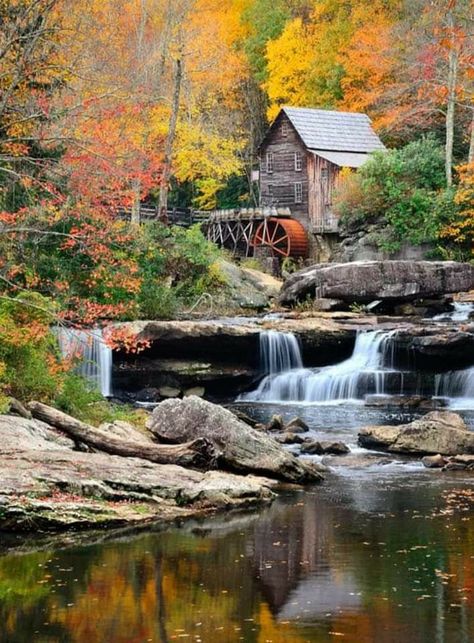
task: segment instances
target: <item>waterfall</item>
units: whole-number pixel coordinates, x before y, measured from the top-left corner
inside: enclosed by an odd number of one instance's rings
[[[110,397],[112,393],[112,350],[105,341],[103,329],[98,328],[87,330],[82,330],[59,327],[55,327],[55,332],[62,355],[66,358],[77,357],[78,362],[74,371],[98,388],[104,397]]]
[[[470,408],[474,403],[474,367],[458,371],[452,371],[437,375],[435,379],[435,396],[451,398],[462,398],[457,400],[457,404],[467,404]]]
[[[260,334],[260,354],[261,368],[264,374],[269,375],[273,375],[294,369],[303,368],[303,363],[301,353],[298,341],[294,334],[290,333],[282,333],[275,331],[265,331]]]
[[[454,310],[448,313],[444,313],[437,315],[432,319],[435,321],[444,321],[461,322],[468,321],[471,315],[474,311],[474,303],[470,302],[453,302]]]
[[[244,399],[251,401],[283,401],[326,402],[340,400],[362,399],[368,393],[384,393],[387,373],[394,372],[394,346],[391,339],[396,331],[358,332],[352,356],[341,363],[315,370],[303,368],[301,355],[297,341],[293,336],[276,332],[264,333],[261,339],[261,359],[263,370],[267,374],[255,392],[245,395]]]

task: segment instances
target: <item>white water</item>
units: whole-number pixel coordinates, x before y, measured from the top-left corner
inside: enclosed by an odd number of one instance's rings
[[[75,371],[98,388],[104,397],[110,397],[112,393],[112,350],[105,341],[103,330],[98,328],[90,330],[82,330],[59,327],[55,329],[62,355],[67,359],[73,357],[78,359]]]
[[[294,369],[298,369],[303,367],[303,363],[299,344],[297,338],[291,333],[280,333],[276,331],[268,331],[260,333],[260,353],[261,367],[265,375],[274,375]]]
[[[452,371],[437,375],[435,378],[435,396],[448,397],[451,401],[451,407],[462,409],[474,409],[474,366],[468,369],[457,371]]]
[[[406,394],[406,380],[413,382],[413,377],[407,378],[410,373],[401,371],[395,368],[394,352],[395,344],[391,341],[396,331],[385,331],[358,332],[353,352],[350,358],[334,365],[316,369],[304,368],[298,340],[293,334],[273,331],[263,332],[260,337],[260,358],[262,370],[265,376],[256,390],[244,395],[239,399],[248,401],[273,402],[333,403],[346,401],[363,400],[367,394],[377,394],[386,395],[394,392],[394,385],[399,389],[399,394]],[[449,398],[452,407],[469,409],[474,408],[474,367],[464,370],[447,372],[435,376],[433,396]],[[413,394],[421,394],[423,390],[420,380],[416,384],[416,390],[408,384],[408,391]]]
[[[454,309],[452,312],[439,314],[432,318],[435,321],[444,321],[461,322],[468,321],[472,312],[474,312],[474,303],[468,302],[453,302]]]
[[[390,340],[395,331],[379,331],[358,333],[352,356],[341,363],[316,370],[303,368],[301,355],[296,338],[289,334],[283,334],[273,331],[262,333],[261,340],[261,358],[264,372],[268,374],[263,380],[256,391],[245,395],[242,399],[253,401],[277,402],[281,401],[324,402],[361,399],[369,392],[384,393],[386,373],[393,372],[393,345]]]

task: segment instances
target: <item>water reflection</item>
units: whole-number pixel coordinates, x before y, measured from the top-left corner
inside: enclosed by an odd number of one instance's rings
[[[10,553],[0,557],[0,616],[3,627],[0,640],[9,643],[40,642],[103,643],[165,642],[183,639],[207,642],[326,642],[340,639],[357,643],[425,643],[466,642],[474,640],[474,523],[471,510],[471,497],[452,495],[453,489],[471,490],[474,499],[474,485],[466,478],[421,472],[406,479],[384,474],[353,480],[337,477],[315,490],[288,494],[259,515],[221,517],[161,533],[149,533],[120,541],[31,553]]]

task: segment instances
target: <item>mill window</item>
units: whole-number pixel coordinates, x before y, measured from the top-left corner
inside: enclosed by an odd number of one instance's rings
[[[299,152],[295,152],[294,159],[294,163],[295,171],[299,172],[302,171],[302,163],[303,165],[302,158],[302,154]]]
[[[294,185],[294,191],[295,203],[297,204],[302,203],[303,190],[302,189],[302,183],[297,181]]]
[[[273,159],[273,154],[272,152],[268,152],[266,156],[266,167],[267,173],[273,173],[274,166]]]

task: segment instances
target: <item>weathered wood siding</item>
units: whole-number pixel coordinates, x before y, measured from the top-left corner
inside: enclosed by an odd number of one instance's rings
[[[304,146],[289,120],[284,114],[280,114],[260,151],[260,198],[262,206],[288,207],[295,218],[299,220],[305,227],[309,229],[308,206],[308,170],[307,165],[308,155]],[[295,203],[295,183],[301,183],[302,193],[301,203]],[[267,153],[273,154],[273,172],[267,172]],[[295,170],[295,153],[301,154],[301,170]],[[283,130],[286,126],[286,136]]]
[[[339,167],[320,157],[315,154],[308,152],[307,157],[309,196],[308,200],[309,224],[309,229],[314,232],[326,231],[332,227],[334,223],[334,216],[332,209],[333,194],[335,189],[340,171]]]

